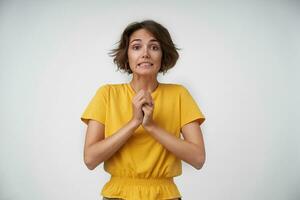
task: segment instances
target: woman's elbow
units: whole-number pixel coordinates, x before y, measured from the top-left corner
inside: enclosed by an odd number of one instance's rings
[[[84,162],[86,166],[89,170],[93,170],[97,167],[96,166],[93,161],[92,159],[85,155],[84,158]]]
[[[84,162],[86,166],[89,170],[92,170],[96,168],[91,164],[91,163],[86,160],[84,160]]]
[[[205,156],[198,156],[193,166],[195,169],[200,170],[203,166],[205,162]]]

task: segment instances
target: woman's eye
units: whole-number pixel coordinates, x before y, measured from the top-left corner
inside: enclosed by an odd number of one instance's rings
[[[152,48],[154,50],[159,50],[159,46],[156,45],[152,45],[151,49]]]
[[[134,50],[140,49],[139,48],[139,46],[136,45],[131,48]]]

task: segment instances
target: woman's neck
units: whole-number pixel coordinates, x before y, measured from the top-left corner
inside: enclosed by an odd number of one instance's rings
[[[131,87],[135,90],[136,93],[143,89],[151,93],[158,87],[159,83],[156,77],[141,77],[134,76],[130,82]]]

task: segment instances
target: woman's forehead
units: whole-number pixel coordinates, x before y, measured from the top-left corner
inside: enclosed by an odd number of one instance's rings
[[[144,40],[145,40],[149,42],[158,42],[158,40],[154,37],[152,33],[144,29],[140,29],[136,31],[131,34],[130,39],[130,43],[135,41],[140,42]]]

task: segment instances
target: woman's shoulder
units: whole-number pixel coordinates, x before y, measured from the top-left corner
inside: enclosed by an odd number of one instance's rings
[[[106,83],[100,84],[99,89],[100,90],[104,90],[109,92],[110,93],[116,92],[117,93],[124,91],[127,91],[128,89],[128,83],[113,83],[109,82],[111,83]]]
[[[99,85],[99,88],[117,88],[122,87],[127,84],[125,83],[103,83]]]
[[[160,83],[162,87],[167,89],[169,90],[173,90],[180,91],[185,89],[185,86],[181,84],[177,83]]]

